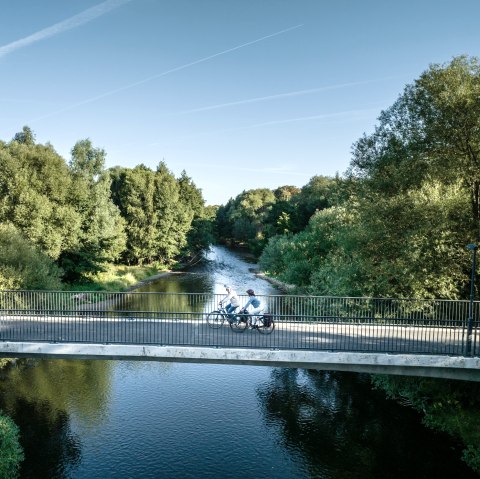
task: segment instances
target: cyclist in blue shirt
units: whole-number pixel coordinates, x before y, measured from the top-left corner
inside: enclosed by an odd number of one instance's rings
[[[252,317],[252,326],[256,326],[256,318],[255,316],[259,315],[264,311],[266,306],[261,299],[257,297],[252,289],[249,289],[245,292],[249,295],[249,300],[243,307],[240,311],[240,314],[244,314],[248,312]],[[247,311],[250,306],[251,306],[251,310]]]

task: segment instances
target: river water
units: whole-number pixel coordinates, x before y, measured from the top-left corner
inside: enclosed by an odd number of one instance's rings
[[[249,366],[119,361],[39,360],[21,361],[2,373],[0,384],[0,408],[13,417],[19,426],[26,458],[22,466],[21,478],[73,478],[289,478],[472,478],[477,477],[460,460],[460,447],[447,436],[423,427],[420,416],[411,410],[385,398],[382,392],[372,389],[369,376],[363,374]],[[209,255],[206,263],[185,274],[175,274],[148,285],[142,290],[181,292],[223,292],[223,283],[229,283],[242,293],[250,287],[262,294],[277,293],[268,283],[253,276],[246,258],[217,246]]]

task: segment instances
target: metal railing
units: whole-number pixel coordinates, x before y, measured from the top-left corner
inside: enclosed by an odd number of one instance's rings
[[[227,321],[220,329],[209,329],[206,320],[207,314],[216,309],[221,296],[210,293],[150,293],[128,292],[124,293],[90,292],[0,291],[0,341],[77,342],[123,344],[141,344],[318,350],[451,355],[479,356],[479,301],[473,304],[473,331],[468,350],[467,345],[467,328],[470,302],[466,301],[300,296],[263,296],[269,314],[274,317],[276,331],[266,337],[253,331],[237,334],[230,330]],[[248,297],[240,297],[244,305]]]

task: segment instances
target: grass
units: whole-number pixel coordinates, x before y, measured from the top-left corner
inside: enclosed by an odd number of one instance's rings
[[[106,291],[117,292],[126,291],[136,284],[148,278],[163,272],[169,271],[166,267],[157,265],[138,266],[112,265],[105,265],[105,271],[97,273],[88,277],[88,282],[77,283],[68,285],[67,290],[74,291]]]

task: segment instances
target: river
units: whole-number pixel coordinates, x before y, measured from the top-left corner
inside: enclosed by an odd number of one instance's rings
[[[21,477],[38,479],[71,478],[211,478],[340,478],[477,478],[461,461],[459,445],[446,435],[429,430],[421,424],[421,417],[413,411],[385,398],[383,392],[372,389],[369,376],[363,374],[250,366],[122,361],[36,360],[21,361],[2,373],[0,408],[13,417],[21,430],[21,439],[26,457],[21,470]],[[269,283],[254,277],[250,270],[253,265],[240,255],[221,247],[214,247],[205,262],[187,273],[168,276],[145,286],[143,291],[200,292],[223,292],[223,283],[232,284],[240,293],[251,287],[261,294],[277,293]]]

